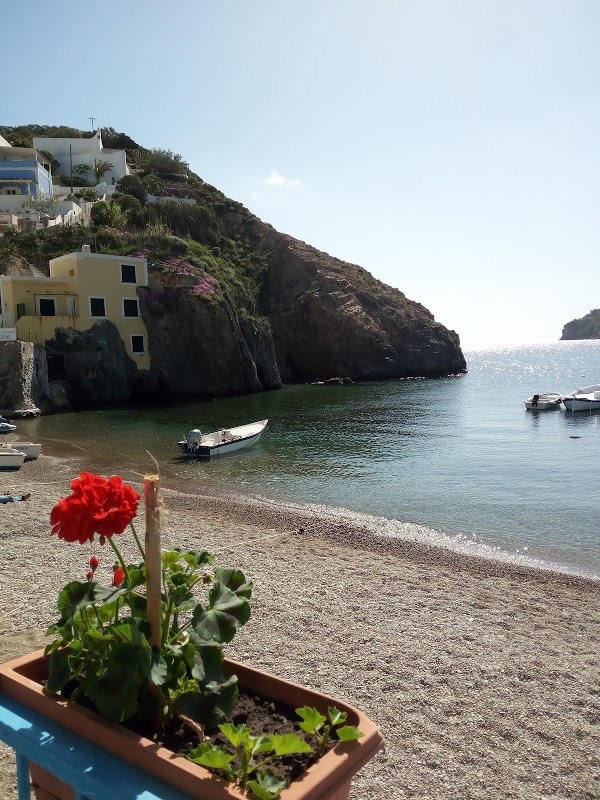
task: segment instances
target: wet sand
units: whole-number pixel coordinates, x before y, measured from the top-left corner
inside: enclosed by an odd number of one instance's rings
[[[361,708],[378,723],[386,738],[386,749],[356,776],[351,800],[391,800],[397,798],[600,798],[600,581],[465,555],[446,548],[428,546],[413,535],[415,526],[406,526],[405,537],[378,536],[362,518],[213,492],[190,496],[165,487],[164,497],[168,515],[163,544],[207,548],[216,555],[215,564],[239,567],[254,581],[253,616],[228,649],[230,656],[339,697]],[[55,619],[54,605],[58,589],[69,580],[84,575],[88,557],[96,551],[110,568],[111,553],[99,547],[69,545],[50,536],[48,520],[51,508],[80,467],[75,459],[41,459],[4,478],[2,489],[34,493],[30,501],[0,506],[2,620],[0,624],[0,655],[5,659],[43,643],[43,629]],[[0,797],[17,797],[10,753],[3,749],[0,759]],[[127,481],[140,483],[141,476],[127,476]]]

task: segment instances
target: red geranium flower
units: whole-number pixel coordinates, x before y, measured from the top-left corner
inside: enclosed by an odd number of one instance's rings
[[[106,538],[123,532],[136,514],[139,500],[139,496],[131,486],[124,484],[121,477],[115,476],[106,479],[88,472],[81,472],[80,477],[71,482],[72,494],[66,498],[61,498],[52,510],[50,519],[52,526],[52,533],[67,541],[84,543],[93,540],[95,532]]]

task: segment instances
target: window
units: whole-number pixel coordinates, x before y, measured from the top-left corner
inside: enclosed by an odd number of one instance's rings
[[[135,318],[139,317],[139,306],[138,299],[131,299],[123,298],[123,314],[124,318]]]
[[[129,283],[136,284],[136,269],[135,265],[123,264],[121,266],[121,283]]]
[[[133,354],[137,354],[144,353],[145,349],[144,336],[142,335],[131,335],[131,349]]]
[[[105,299],[102,297],[90,297],[90,317],[106,317],[105,306]]]
[[[54,298],[38,298],[38,311],[40,316],[56,316],[56,302]]]

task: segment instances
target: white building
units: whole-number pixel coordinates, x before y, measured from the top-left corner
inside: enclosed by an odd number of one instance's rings
[[[59,166],[53,169],[53,174],[71,175],[71,168],[83,164],[89,167],[89,171],[86,176],[90,185],[95,185],[94,166],[94,161],[106,161],[112,165],[112,169],[104,174],[101,179],[113,185],[121,178],[129,174],[125,151],[103,147],[100,128],[91,138],[65,138],[35,137],[32,144],[37,150],[49,152],[59,162]]]

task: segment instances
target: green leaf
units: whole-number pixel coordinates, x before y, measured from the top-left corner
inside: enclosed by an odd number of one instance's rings
[[[219,725],[219,728],[223,734],[236,749],[242,744],[248,741],[248,739],[251,733],[251,728],[242,724],[236,725],[230,722]]]
[[[57,603],[58,609],[64,619],[73,617],[93,602],[93,593],[98,584],[91,582],[85,582],[73,581],[68,584],[60,591]]]
[[[299,723],[299,727],[308,733],[315,734],[319,732],[328,718],[322,715],[315,707],[305,707],[297,708],[296,713],[302,718],[303,722]]]
[[[151,683],[156,686],[163,685],[167,679],[168,671],[168,666],[166,661],[159,650],[153,650],[151,655],[150,678]]]
[[[190,635],[190,639],[185,649],[185,656],[188,661],[193,661],[192,672],[192,676],[202,684],[208,683],[212,681],[222,682],[224,680],[223,671],[223,662],[224,660],[222,648],[218,645],[214,644],[205,644],[196,633],[192,631]]]
[[[188,758],[196,763],[211,769],[219,769],[231,774],[230,764],[235,757],[223,748],[213,744],[204,742],[202,743],[188,754]]]
[[[250,599],[253,587],[253,583],[247,580],[242,571],[238,569],[222,568],[216,568],[214,571],[214,580],[220,582],[240,597],[244,597]]]
[[[231,676],[228,680],[222,683],[212,682],[208,684],[203,692],[186,692],[178,696],[175,701],[177,711],[204,725],[208,728],[213,728],[227,721],[233,712],[239,693],[236,676]]]
[[[57,694],[61,691],[71,678],[71,672],[69,664],[69,651],[64,649],[51,652],[49,660],[49,673],[48,680],[45,687],[49,692]]]
[[[291,734],[277,734],[269,736],[269,740],[276,755],[281,756],[303,753],[309,753],[313,751],[309,744],[297,734],[289,733]]]
[[[238,627],[246,623],[250,616],[250,606],[248,600],[243,597],[239,597],[222,583],[216,582],[211,588],[209,594],[209,604],[208,608],[198,605],[193,613],[192,626],[199,637],[207,643],[223,644],[232,640]]]
[[[135,671],[132,669],[130,656],[132,648],[128,646],[115,647],[111,652],[109,666],[97,677],[89,676],[85,683],[85,691],[95,705],[101,715],[118,722],[126,720],[136,712],[138,703],[138,690]]]
[[[346,721],[347,717],[347,713],[341,711],[335,707],[328,707],[328,712],[329,720],[332,726],[339,725]]]
[[[355,726],[343,726],[335,730],[335,733],[338,739],[343,742],[353,741],[363,737],[364,734]]]
[[[285,787],[285,780],[270,773],[266,773],[257,775],[257,780],[250,780],[247,785],[250,790],[258,800],[275,800],[280,794]]]

